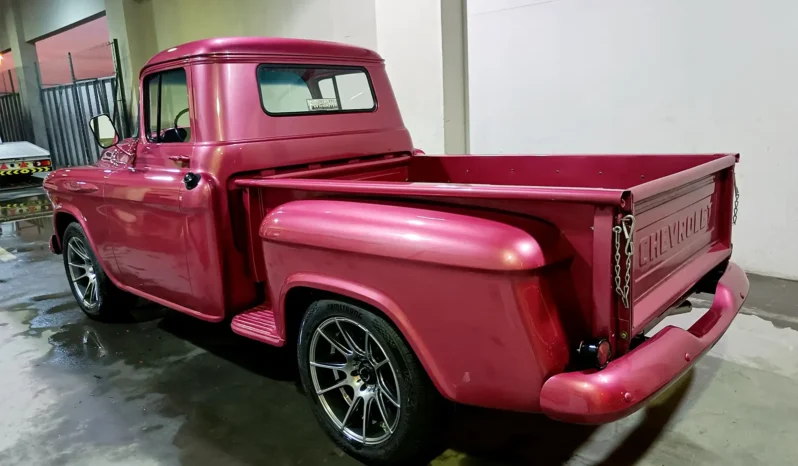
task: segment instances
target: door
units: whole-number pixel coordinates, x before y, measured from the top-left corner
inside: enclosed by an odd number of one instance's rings
[[[185,216],[181,213],[179,195],[184,175],[188,172],[193,146],[191,138],[188,77],[185,69],[179,68],[151,74],[145,77],[141,110],[143,125],[135,156],[131,163],[111,173],[106,184],[106,201],[110,233],[118,269],[118,277],[122,283],[143,292],[181,306],[190,307],[192,292],[186,257],[187,248]]]

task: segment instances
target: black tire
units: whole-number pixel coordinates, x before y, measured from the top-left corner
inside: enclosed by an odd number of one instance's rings
[[[81,225],[76,221],[67,226],[62,239],[63,249],[62,253],[65,270],[70,289],[81,310],[90,318],[100,321],[124,321],[130,318],[130,310],[136,301],[133,296],[118,289],[107,276],[96,256]],[[96,291],[92,288],[86,291],[90,294],[97,294],[88,299],[89,303],[84,298],[79,287],[74,284],[71,269],[77,274],[82,270],[86,270],[87,276],[90,272],[95,282]],[[84,260],[71,250],[73,242],[77,242],[83,246],[82,252],[87,256]],[[89,269],[84,269],[70,264],[70,258],[80,258]],[[79,283],[85,283],[84,291],[89,286],[87,279],[80,279]],[[81,263],[79,261],[75,261],[71,264]]]
[[[297,348],[301,381],[317,419],[329,437],[347,453],[367,464],[382,465],[402,465],[425,464],[440,452],[441,434],[446,404],[432,383],[416,356],[397,330],[382,317],[357,305],[341,301],[324,299],[313,303],[307,311],[301,323]],[[371,406],[372,417],[379,413],[382,419],[381,423],[371,423],[369,428],[389,437],[375,444],[364,444],[362,440],[355,439],[343,432],[351,423],[338,426],[328,413],[330,403],[325,407],[314,383],[310,362],[312,342],[317,329],[323,327],[328,334],[330,322],[338,322],[336,318],[346,327],[367,331],[379,347],[371,343],[373,354],[382,353],[391,364],[384,363],[376,369],[382,371],[386,367],[391,371],[386,377],[399,392],[397,397],[400,408],[394,408],[384,401],[381,407],[377,401],[363,401],[361,405]],[[392,411],[385,415],[392,407],[397,413],[393,418],[393,430],[390,434],[387,425]],[[335,372],[333,385],[347,378],[344,371]],[[338,342],[349,342],[332,328],[332,338]],[[330,392],[335,395],[346,392],[349,387]],[[371,378],[382,381],[381,375],[373,372]],[[362,420],[362,413],[358,419],[356,409],[352,418]],[[357,402],[356,396],[351,396],[352,402],[349,406]],[[363,383],[366,378],[352,377]],[[333,343],[327,340],[326,344],[331,348]],[[380,383],[375,383],[370,387],[377,387]],[[368,334],[361,342],[368,340]],[[335,351],[330,350],[329,354],[334,355]]]

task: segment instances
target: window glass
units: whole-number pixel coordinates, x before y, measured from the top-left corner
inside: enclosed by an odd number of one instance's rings
[[[157,117],[158,113],[158,91],[160,80],[160,75],[155,75],[147,78],[145,87],[146,101],[145,115],[150,116],[145,123],[145,127],[147,128],[147,136],[150,141],[154,141],[157,139],[158,129]]]
[[[372,86],[365,69],[353,67],[318,67],[312,66],[291,67],[259,65],[257,75],[263,107],[268,114],[310,114],[344,112],[371,111],[376,108]]]
[[[322,98],[335,98],[335,91],[333,82],[333,78],[327,78],[319,81],[319,88]]]
[[[187,80],[185,69],[175,69],[156,74],[148,77],[145,82],[146,101],[147,105],[145,109],[145,126],[148,132],[147,137],[149,141],[166,143],[175,142],[185,142],[190,141],[191,132],[190,127]]]
[[[340,97],[341,107],[344,110],[355,110],[369,108],[373,108],[374,102],[370,91],[370,87],[367,79],[365,73],[358,73],[340,74],[334,78],[337,83],[338,92]]]

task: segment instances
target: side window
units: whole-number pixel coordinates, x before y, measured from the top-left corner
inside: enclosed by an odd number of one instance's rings
[[[170,143],[179,142],[187,142],[191,140],[191,133],[189,113],[188,92],[186,73],[184,69],[175,69],[148,76],[145,81],[145,127],[147,131],[147,139],[152,142]]]

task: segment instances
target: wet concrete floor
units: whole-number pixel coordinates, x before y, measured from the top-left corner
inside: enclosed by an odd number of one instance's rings
[[[345,465],[358,464],[329,442],[316,423],[298,386],[293,352],[256,343],[233,334],[225,325],[210,324],[145,303],[136,311],[136,323],[102,324],[84,318],[69,292],[60,256],[50,255],[46,241],[50,234],[49,217],[3,224],[0,243],[0,465]],[[737,318],[729,332],[698,365],[649,408],[619,422],[597,428],[556,423],[539,416],[459,407],[444,435],[449,449],[431,464],[470,466],[517,464],[688,465],[720,464],[761,465],[798,465],[798,283],[755,277],[745,313]],[[690,314],[672,318],[676,324],[689,325]],[[698,300],[694,303],[698,314],[709,303]]]

